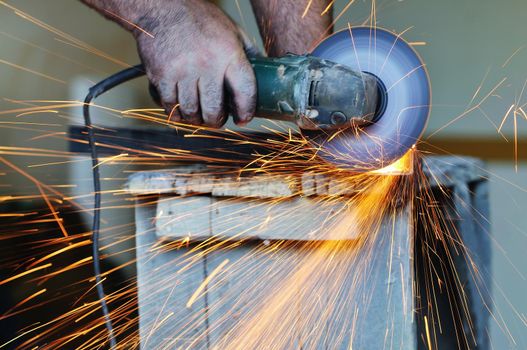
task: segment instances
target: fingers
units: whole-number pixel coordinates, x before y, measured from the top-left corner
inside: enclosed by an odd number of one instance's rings
[[[163,89],[159,88],[162,104],[171,122],[180,122],[193,125],[203,125],[216,128],[221,127],[225,122],[227,117],[224,105],[224,90],[223,77],[217,78],[201,78],[197,81],[189,80],[185,80],[175,83],[173,88],[163,87]]]
[[[226,122],[226,114],[224,105],[223,76],[219,76],[215,78],[208,78],[202,77],[199,81],[198,87],[199,89],[199,96],[201,108],[201,111],[203,122],[206,126],[219,128]]]
[[[235,61],[228,66],[225,75],[225,82],[232,96],[232,99],[234,104],[232,113],[236,124],[245,125],[253,118],[256,106],[256,97],[257,95],[256,80],[252,67],[247,59],[244,57]]]
[[[174,82],[174,80],[165,79],[160,81],[157,85],[157,91],[161,100],[161,103],[166,112],[168,116],[168,120],[172,122],[181,122],[181,114],[180,116],[177,100],[177,86]]]
[[[203,124],[203,119],[201,118],[200,107],[200,103],[198,91],[198,80],[187,79],[186,80],[178,81],[177,86],[179,109],[182,119],[186,123],[195,125],[199,125]]]
[[[243,52],[223,69],[217,67],[206,74],[193,74],[189,76],[176,76],[168,74],[156,84],[162,103],[169,117],[169,121],[197,125],[205,125],[211,127],[220,127],[226,122],[227,114],[225,105],[226,93],[230,94],[228,100],[233,104],[229,108],[236,124],[245,125],[253,118],[256,104],[256,79],[251,65]]]
[[[181,122],[194,125],[204,125],[217,128],[221,127],[226,121],[226,113],[224,107],[223,76],[215,79],[207,78],[202,78],[197,81],[190,80],[177,82],[173,90],[165,88],[166,92],[160,92],[165,110],[168,115],[171,122]]]

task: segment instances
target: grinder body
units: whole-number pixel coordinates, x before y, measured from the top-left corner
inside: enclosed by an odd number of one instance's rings
[[[378,98],[378,89],[375,77],[333,62],[308,55],[294,55],[290,54],[279,58],[250,58],[255,73],[257,84],[257,96],[256,117],[284,120],[296,123],[302,130],[331,130],[361,125],[374,121]]]

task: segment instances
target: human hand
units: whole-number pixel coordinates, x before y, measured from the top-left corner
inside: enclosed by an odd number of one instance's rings
[[[225,123],[227,115],[227,101],[232,101],[231,112],[237,124],[246,124],[253,118],[256,102],[256,82],[253,70],[245,53],[255,51],[251,43],[232,21],[218,7],[206,0],[182,0],[178,1],[159,1],[159,8],[148,15],[142,17],[138,24],[143,30],[133,30],[137,40],[139,52],[145,66],[149,80],[157,89],[162,104],[172,121],[214,127],[220,127]]]

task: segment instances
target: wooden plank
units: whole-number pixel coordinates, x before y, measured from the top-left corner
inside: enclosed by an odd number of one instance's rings
[[[342,223],[349,209],[345,201],[325,202],[316,197],[312,198],[301,197],[287,198],[283,200],[227,198],[219,198],[207,196],[195,196],[193,197],[168,197],[158,202],[156,218],[156,231],[158,236],[167,239],[176,239],[188,238],[193,241],[200,241],[208,239],[212,232],[216,238],[235,240],[257,239],[262,240],[322,240],[353,239],[357,238],[357,233],[353,226],[353,222]]]
[[[312,171],[307,171],[298,175],[248,174],[239,177],[239,169],[229,168],[207,167],[203,165],[183,166],[169,170],[139,172],[130,176],[127,186],[128,192],[134,195],[161,194],[170,194],[175,195],[208,194],[218,197],[278,198],[297,196],[351,196],[359,190],[357,183],[347,173],[322,174]],[[428,178],[431,186],[442,186],[449,187],[461,182],[467,183],[478,180],[487,176],[482,162],[473,158],[447,157],[425,157],[422,162],[423,171]]]
[[[175,197],[161,197],[158,202],[155,217],[155,228],[157,237],[164,239],[178,240],[187,238],[190,241],[199,241],[204,240],[210,237],[212,232],[211,227],[211,214],[213,198],[209,196]]]
[[[188,249],[176,249],[172,246],[163,247],[163,243],[159,240],[155,232],[154,220],[156,211],[155,204],[146,205],[139,200],[136,206],[136,228],[137,276],[139,308],[139,324],[141,343],[141,349],[187,348],[191,346],[199,349],[208,347],[207,332],[207,320],[205,311],[207,304],[206,298],[200,298],[191,306],[187,307],[187,302],[205,278],[205,258],[199,254],[189,255]]]
[[[483,135],[476,136],[474,135],[468,137],[451,135],[452,136],[442,136],[438,135],[433,137],[427,142],[423,142],[419,144],[419,149],[425,152],[440,155],[450,155],[454,154],[466,157],[475,157],[489,161],[502,161],[511,162],[514,158],[514,144],[511,140],[507,141],[497,134],[491,136]],[[518,135],[518,139],[515,142],[519,151],[518,156],[518,161],[523,162],[527,161],[527,152],[523,151],[527,149],[527,139],[526,135]]]
[[[358,236],[352,222],[342,223],[348,214],[345,202],[341,201],[329,203],[320,201],[320,199],[302,198],[297,198],[278,201],[262,200],[255,200],[249,201],[237,198],[230,199],[218,199],[213,203],[212,220],[212,228],[215,235],[226,239],[297,240],[301,241],[354,239]]]
[[[129,177],[127,188],[128,192],[134,195],[161,194],[170,194],[175,195],[208,194],[224,197],[228,196],[266,198],[274,198],[291,196],[295,194],[298,183],[295,178],[289,176],[257,175],[242,177],[237,176],[236,171],[230,169],[214,168],[210,169],[202,166],[181,166],[176,169],[159,171],[145,171],[136,173]]]
[[[265,174],[251,175],[240,177],[234,174],[235,170],[213,168],[209,169],[201,167],[194,168],[186,166],[177,169],[158,171],[145,171],[136,173],[130,176],[127,186],[127,191],[133,195],[164,194],[179,195],[183,196],[195,194],[208,194],[219,197],[277,198],[289,197],[299,195],[308,196],[321,195],[346,196],[356,192],[356,186],[344,175],[330,177],[312,172],[306,172],[299,176],[273,175]]]

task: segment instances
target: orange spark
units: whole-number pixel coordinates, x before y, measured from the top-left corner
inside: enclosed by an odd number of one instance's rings
[[[186,304],[186,308],[191,308],[194,303],[201,295],[203,291],[212,279],[229,263],[229,259],[226,259],[221,263],[208,275],[194,292],[189,299]]]
[[[1,281],[0,280],[0,285],[3,285],[14,280],[40,270],[53,266],[52,265],[51,263],[47,263],[47,264],[37,267],[34,268],[23,272],[8,278]]]

